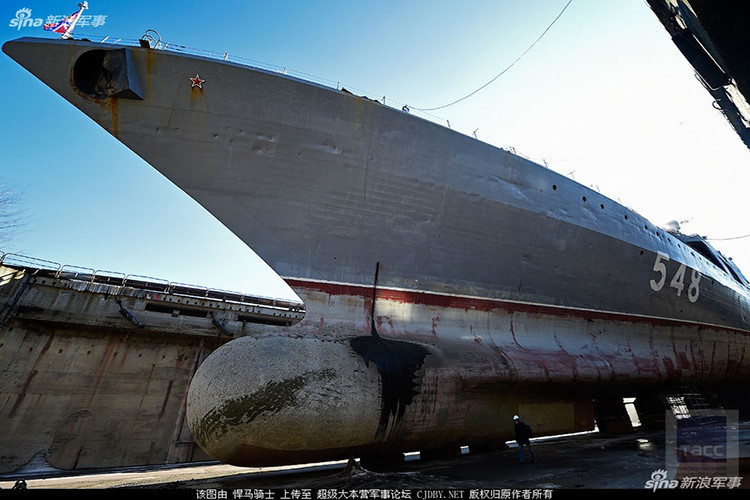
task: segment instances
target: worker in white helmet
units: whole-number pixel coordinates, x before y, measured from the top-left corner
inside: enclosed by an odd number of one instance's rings
[[[527,446],[529,452],[530,452],[533,462],[537,461],[536,455],[531,446],[530,439],[532,435],[532,431],[531,427],[522,421],[518,415],[514,415],[513,417],[515,432],[515,439],[517,443],[519,452],[519,465],[524,463],[523,445]]]

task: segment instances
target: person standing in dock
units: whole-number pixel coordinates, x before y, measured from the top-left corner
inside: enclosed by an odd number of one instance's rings
[[[526,445],[534,463],[537,461],[535,453],[531,447],[530,440],[532,433],[531,427],[521,420],[517,414],[513,417],[515,432],[515,439],[518,445],[519,457],[519,464],[523,464],[524,462],[523,446]]]

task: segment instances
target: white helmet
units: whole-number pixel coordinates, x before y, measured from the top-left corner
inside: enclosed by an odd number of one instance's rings
[[[519,420],[519,416],[518,415],[514,415],[513,418],[513,420]]]

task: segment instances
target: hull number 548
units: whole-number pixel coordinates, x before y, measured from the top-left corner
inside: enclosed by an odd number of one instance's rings
[[[660,292],[664,287],[667,280],[667,268],[666,263],[671,259],[668,255],[658,251],[653,268],[653,271],[659,274],[658,279],[651,279],[650,284],[653,291]],[[669,286],[676,290],[677,296],[681,296],[686,287],[685,280],[686,268],[685,264],[680,264],[680,266],[670,282]],[[700,293],[699,284],[702,275],[696,270],[692,270],[690,283],[687,288],[687,295],[690,302],[693,303],[697,301]]]

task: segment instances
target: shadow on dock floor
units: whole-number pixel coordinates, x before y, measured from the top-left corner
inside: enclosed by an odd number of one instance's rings
[[[214,464],[142,470],[136,472],[120,471],[97,474],[47,478],[30,478],[26,480],[29,488],[128,488],[213,490],[264,489],[336,489],[342,490],[420,488],[441,489],[643,489],[655,471],[666,468],[664,432],[643,433],[637,430],[631,434],[614,436],[595,433],[567,436],[533,442],[538,459],[536,463],[518,464],[517,450],[513,448],[478,454],[469,453],[453,459],[428,461],[410,460],[398,467],[369,470],[360,466],[347,469],[345,462],[309,465],[285,468],[245,468]],[[739,477],[748,473],[747,465],[740,465]],[[1,488],[11,488],[11,483],[0,483]],[[742,489],[750,485],[741,484]]]
[[[416,460],[407,462],[398,468],[371,470],[364,468],[318,472],[309,471],[299,474],[263,478],[256,475],[240,475],[214,482],[199,481],[179,484],[178,487],[201,488],[245,488],[262,487],[285,488],[327,488],[350,489],[373,488],[445,488],[468,489],[540,488],[545,489],[571,488],[643,488],[652,472],[665,466],[663,433],[645,435],[637,434],[606,437],[600,434],[579,435],[532,443],[539,460],[535,463],[519,464],[516,448],[481,454],[466,454],[456,459],[426,461]]]

